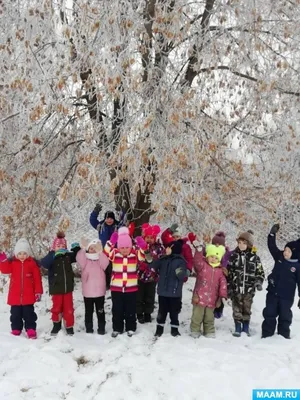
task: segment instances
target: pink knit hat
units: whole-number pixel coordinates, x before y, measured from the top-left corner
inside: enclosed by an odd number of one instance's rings
[[[118,231],[118,236],[117,247],[118,249],[127,247],[128,248],[132,248],[132,240],[129,234],[129,231],[127,227],[120,227]]]
[[[51,250],[56,250],[54,249],[58,246],[56,245],[63,245],[66,250],[67,248],[67,241],[66,241],[64,232],[58,232],[57,235],[52,244]]]

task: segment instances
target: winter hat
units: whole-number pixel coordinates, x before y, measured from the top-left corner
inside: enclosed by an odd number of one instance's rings
[[[219,261],[221,261],[223,257],[224,256],[226,251],[224,246],[223,245],[217,246],[213,244],[208,244],[206,247],[206,257],[214,256],[218,258]]]
[[[31,255],[31,251],[29,243],[26,238],[22,238],[17,241],[17,242],[14,249],[14,255],[16,256],[19,254],[17,253],[23,252],[28,253],[26,254]]]
[[[104,219],[110,218],[114,220],[115,220],[115,216],[114,212],[110,211],[107,211],[104,216]]]
[[[178,241],[174,241],[168,244],[167,247],[171,248],[172,252],[172,254],[180,255],[182,252],[183,244],[183,240],[176,240]]]
[[[237,241],[241,239],[247,241],[248,245],[248,247],[252,248],[254,243],[253,232],[254,231],[248,230],[247,232],[243,232],[239,234],[236,240],[238,240]]]
[[[133,247],[132,246],[132,240],[129,234],[129,231],[127,227],[120,227],[118,231],[118,236],[117,247],[118,249],[126,247],[129,248]]]
[[[295,260],[299,259],[299,242],[297,241],[291,241],[286,244],[285,247],[286,248],[288,247],[292,252],[292,254],[291,259]]]
[[[101,252],[102,250],[99,249],[101,249],[102,249],[102,244],[100,240],[98,239],[94,239],[92,240],[87,244],[86,248],[87,252],[91,246],[95,246],[100,248],[98,249],[101,251],[98,252]]]
[[[172,235],[173,237],[180,236],[181,238],[182,234],[182,230],[181,227],[177,227],[173,232]]]
[[[67,248],[67,241],[66,241],[64,232],[58,232],[55,239],[54,240],[52,244],[51,250],[55,250],[55,248],[59,245],[63,245],[66,250]]]
[[[215,235],[212,239],[212,244],[214,245],[219,244],[217,245],[221,245],[225,247],[225,238],[226,236],[224,232],[220,231],[215,234]]]
[[[169,244],[174,241],[171,231],[170,232],[169,228],[165,230],[161,235],[161,239],[164,247],[168,247]]]
[[[151,236],[156,239],[157,235],[159,234],[161,229],[160,228],[158,225],[151,225],[147,223],[146,223],[142,225],[142,237]]]

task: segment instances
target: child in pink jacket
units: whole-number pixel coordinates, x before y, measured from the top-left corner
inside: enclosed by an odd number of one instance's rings
[[[82,290],[84,298],[85,310],[85,321],[86,333],[93,333],[93,313],[95,307],[98,321],[98,328],[97,333],[101,335],[105,335],[105,317],[104,304],[106,289],[106,278],[105,271],[109,264],[109,260],[102,251],[102,246],[99,240],[94,240],[88,243],[84,238],[81,242],[81,249],[76,256],[76,261],[81,268]]]
[[[193,310],[191,322],[191,333],[194,338],[200,337],[201,327],[203,323],[203,332],[204,336],[213,338],[215,337],[214,314],[214,309],[219,306],[222,298],[227,298],[227,282],[222,270],[221,261],[225,253],[225,246],[216,246],[211,244],[206,246],[206,258],[203,257],[202,249],[197,248],[194,258],[194,267],[196,274],[196,281],[192,297]]]

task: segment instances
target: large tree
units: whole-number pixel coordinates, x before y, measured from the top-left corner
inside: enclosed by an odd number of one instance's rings
[[[261,228],[282,203],[298,201],[298,138],[297,127],[300,91],[299,72],[300,46],[299,1],[267,0],[246,1],[232,0],[212,0],[187,2],[183,0],[107,1],[50,1],[25,0],[0,3],[0,114],[1,138],[0,159],[2,238],[5,248],[10,246],[12,237],[24,234],[43,242],[57,223],[63,228],[79,229],[96,200],[102,200],[106,206],[114,200],[116,209],[126,208],[130,220],[134,220],[138,227],[154,214],[157,221],[178,220],[189,228],[208,233],[217,228],[221,220],[228,219],[241,226],[255,225]]]

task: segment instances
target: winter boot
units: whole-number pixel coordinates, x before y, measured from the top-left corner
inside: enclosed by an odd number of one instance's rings
[[[130,330],[128,331],[127,332],[128,337],[132,337],[133,336],[135,332]]]
[[[199,332],[191,332],[190,336],[195,339],[198,339],[201,335],[201,333]]]
[[[28,329],[27,331],[27,335],[29,339],[36,339],[37,337],[36,330],[32,329]]]
[[[171,334],[173,337],[180,336],[182,335],[180,334],[177,327],[171,327]]]
[[[242,330],[242,326],[241,322],[240,322],[236,320],[235,321],[235,332],[233,334],[234,337],[240,337],[241,335]]]
[[[154,336],[158,337],[162,336],[162,335],[164,331],[164,327],[160,325],[157,325],[156,331],[154,335]]]
[[[56,336],[61,329],[61,321],[59,322],[55,322],[53,323],[53,327],[50,334],[52,336]]]
[[[105,335],[106,331],[105,333],[105,323],[103,324],[99,323],[98,327],[97,332],[99,335]]]
[[[94,332],[93,328],[93,324],[87,323],[86,326],[86,333],[92,334]]]
[[[67,335],[72,336],[74,335],[74,331],[73,327],[68,327],[70,328],[66,328],[66,331]]]
[[[119,334],[119,332],[115,331],[113,331],[111,335],[111,337],[116,338]]]
[[[145,312],[144,317],[144,322],[147,323],[151,323],[152,319],[151,314],[146,314]]]
[[[12,329],[11,334],[15,336],[20,336],[21,334],[21,330],[13,330]]]
[[[137,318],[139,323],[142,324],[146,323],[145,322],[145,319],[143,314],[137,314]]]
[[[243,321],[242,333],[243,332],[247,334],[247,336],[250,336],[249,327],[249,322],[251,321]]]

